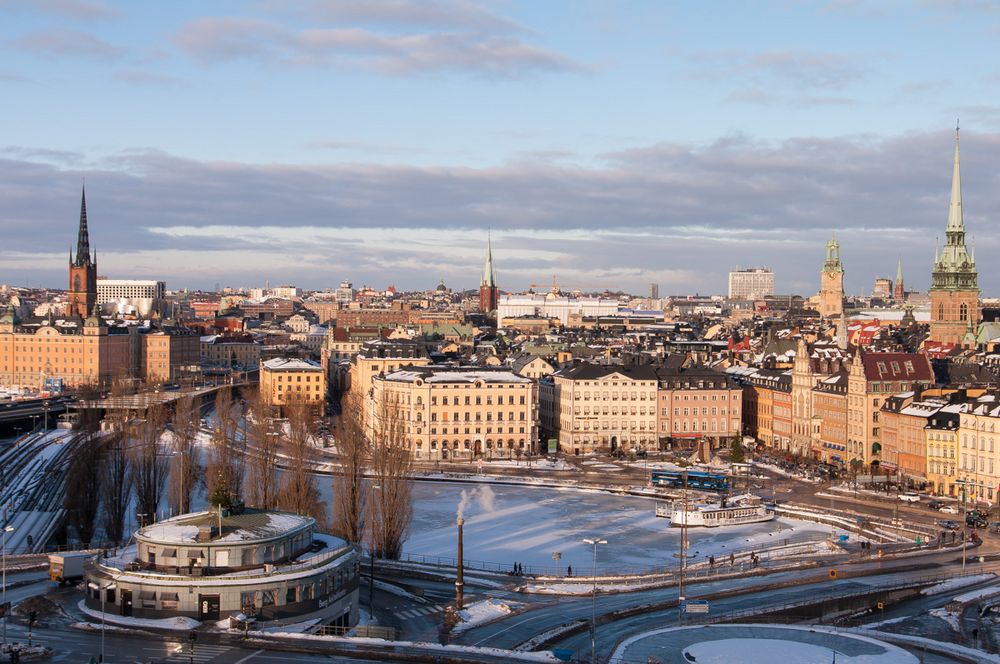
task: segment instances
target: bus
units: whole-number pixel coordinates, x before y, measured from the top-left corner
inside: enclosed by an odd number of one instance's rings
[[[685,488],[684,475],[687,474],[687,488],[706,491],[727,492],[730,487],[730,479],[728,475],[704,471],[690,470],[688,471],[652,471],[650,481],[653,486],[659,486],[671,488]]]

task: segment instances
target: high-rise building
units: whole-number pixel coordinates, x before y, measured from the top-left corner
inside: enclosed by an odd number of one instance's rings
[[[492,312],[497,310],[498,302],[498,289],[496,285],[495,275],[493,266],[491,248],[491,238],[488,238],[488,244],[481,285],[479,291],[479,309],[484,313]]]
[[[155,310],[159,310],[165,298],[166,289],[164,281],[148,280],[125,280],[97,279],[97,301],[98,305],[113,304],[124,304],[134,307],[137,313],[142,316],[147,316]]]
[[[767,268],[747,268],[729,272],[729,283],[728,292],[729,298],[751,300],[761,299],[774,294],[774,272]]]
[[[85,192],[84,188],[81,198],[81,207],[78,231],[77,253],[74,259],[71,249],[69,259],[69,282],[67,312],[67,316],[74,316],[84,319],[90,315],[97,301],[97,267],[96,252],[91,256],[87,218]]]
[[[875,279],[872,295],[878,298],[888,299],[892,297],[893,289],[893,284],[891,280],[883,277],[880,277]]]
[[[840,316],[843,311],[844,290],[843,285],[844,271],[840,261],[839,246],[834,234],[827,244],[826,258],[821,273],[821,286],[819,294],[819,314],[825,318],[835,318]]]
[[[937,342],[960,344],[964,340],[973,343],[980,319],[978,276],[974,257],[968,250],[966,244],[961,190],[959,134],[956,128],[953,174],[945,244],[941,251],[936,253],[932,274],[930,339]],[[968,333],[972,339],[965,340]]]
[[[649,288],[649,298],[653,300],[659,299],[659,285],[656,283],[650,283]]]
[[[351,282],[347,280],[343,280],[334,292],[334,298],[338,304],[345,306],[349,305],[355,298],[355,290]]]

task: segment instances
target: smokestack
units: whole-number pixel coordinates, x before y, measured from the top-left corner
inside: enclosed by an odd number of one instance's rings
[[[464,607],[464,583],[463,579],[464,575],[463,550],[463,528],[464,520],[461,516],[457,518],[458,535],[457,558],[457,569],[455,585],[456,589],[456,610],[462,610]]]

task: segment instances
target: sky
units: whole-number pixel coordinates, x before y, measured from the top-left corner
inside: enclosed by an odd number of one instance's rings
[[[65,287],[67,250],[75,243],[81,184],[86,181],[91,242],[99,252],[99,273],[110,278],[163,278],[170,289],[291,283],[307,288],[336,287],[340,281],[403,289],[478,287],[488,233],[501,290],[558,284],[565,289],[646,291],[655,282],[662,293],[724,293],[729,270],[763,265],[775,270],[777,292],[812,295],[832,232],[840,242],[848,293],[870,293],[875,277],[893,277],[901,257],[907,288],[925,289],[947,218],[956,122],[960,118],[965,221],[976,250],[983,296],[1000,296],[1000,239],[992,231],[1000,211],[1000,3],[985,0],[624,2],[507,0],[286,0],[127,2],[92,0],[0,0],[0,284]]]

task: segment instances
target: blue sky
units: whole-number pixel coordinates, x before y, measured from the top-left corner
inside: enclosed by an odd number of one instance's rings
[[[94,0],[0,0],[0,173],[1,282],[59,285],[65,280],[65,249],[73,240],[81,178],[87,179],[92,240],[101,250],[101,272],[118,278],[159,276],[177,288],[291,282],[310,287],[334,286],[342,278],[378,286],[431,287],[441,278],[454,287],[476,286],[487,227],[491,226],[501,287],[516,289],[557,279],[567,287],[644,289],[655,280],[663,293],[722,291],[731,268],[765,263],[776,271],[779,291],[814,293],[825,240],[837,230],[851,292],[869,292],[875,276],[892,276],[900,254],[909,286],[927,288],[934,239],[945,225],[955,118],[962,117],[966,223],[976,240],[984,295],[998,294],[1000,270],[983,259],[998,248],[991,228],[1000,211],[1000,101],[1000,5],[983,0],[932,0],[908,2],[554,2],[415,0],[114,3]]]

